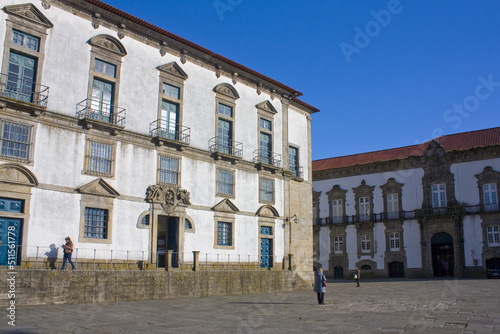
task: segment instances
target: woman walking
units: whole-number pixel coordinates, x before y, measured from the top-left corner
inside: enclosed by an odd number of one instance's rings
[[[355,267],[354,272],[355,273],[354,277],[357,284],[357,288],[358,287],[360,286],[359,282],[360,276],[360,270],[357,268],[359,267]]]
[[[315,272],[315,279],[314,290],[317,294],[317,298],[319,306],[320,305],[324,305],[324,299],[326,283],[326,278],[323,272],[323,268],[318,268]]]
[[[75,267],[71,259],[72,254],[74,245],[69,236],[65,238],[66,244],[62,245],[63,251],[64,252],[63,257],[63,262],[61,270],[63,270],[65,269],[66,261],[68,261],[71,265],[73,271],[75,268]]]

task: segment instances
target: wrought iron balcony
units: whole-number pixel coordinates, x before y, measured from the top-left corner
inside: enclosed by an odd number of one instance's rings
[[[221,154],[230,156],[234,156],[242,159],[243,151],[243,144],[232,140],[223,139],[218,137],[214,137],[209,140],[209,149],[211,153]]]
[[[0,74],[0,96],[13,99],[24,102],[35,104],[42,107],[47,107],[49,92],[49,87],[35,83],[33,80],[28,80],[20,78],[16,75],[12,75]]]
[[[303,167],[301,166],[290,166],[290,171],[294,177],[303,179]]]
[[[189,145],[190,143],[190,128],[181,125],[177,123],[167,121],[163,119],[159,119],[152,122],[149,127],[150,134],[153,138],[157,138],[161,140],[180,142]]]
[[[259,164],[264,164],[276,167],[277,168],[281,168],[281,154],[271,152],[266,150],[267,151],[257,149],[253,153],[253,159],[254,163]]]
[[[124,128],[125,124],[125,116],[126,114],[125,109],[120,107],[109,104],[103,103],[101,101],[86,99],[76,104],[76,117],[83,120],[90,122],[90,123],[97,122],[106,124],[106,123],[120,127]]]

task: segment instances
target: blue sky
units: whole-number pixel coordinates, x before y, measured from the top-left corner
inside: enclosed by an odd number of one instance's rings
[[[182,1],[164,0],[105,0],[105,2],[275,79],[303,93],[302,100],[322,110],[313,116],[312,127],[313,160],[417,144],[442,135],[500,126],[500,1],[464,0],[423,1],[415,0],[356,1],[352,0],[311,1],[231,0]]]

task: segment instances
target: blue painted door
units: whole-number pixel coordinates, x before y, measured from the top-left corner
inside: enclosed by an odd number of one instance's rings
[[[261,268],[271,268],[272,266],[272,262],[273,258],[272,253],[272,239],[265,238],[261,238]]]
[[[22,223],[21,219],[2,217],[0,217],[0,265],[11,265],[18,264],[21,249],[20,244]],[[7,212],[21,213],[23,209],[23,201],[14,199],[0,198],[0,211]]]

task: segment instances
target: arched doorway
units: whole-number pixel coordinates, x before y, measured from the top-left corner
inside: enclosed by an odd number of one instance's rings
[[[454,258],[453,239],[451,235],[447,233],[443,232],[439,232],[434,235],[431,240],[432,252],[432,261],[434,277],[452,277],[454,272]]]
[[[390,263],[389,264],[389,277],[392,278],[400,278],[404,277],[404,265],[402,262],[394,261]]]
[[[334,279],[342,279],[344,278],[343,271],[343,267],[339,266],[335,266],[334,269]]]

